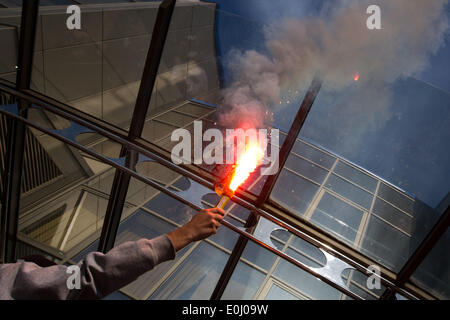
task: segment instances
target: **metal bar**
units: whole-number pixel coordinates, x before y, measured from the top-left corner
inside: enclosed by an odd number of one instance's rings
[[[164,0],[159,7],[150,45],[148,51],[141,81],[128,135],[128,140],[133,142],[136,139],[140,137],[142,133],[158,71],[172,16],[175,6],[177,0]],[[124,171],[118,170],[115,174],[104,222],[98,248],[100,252],[108,252],[114,245],[116,235],[120,222],[120,218],[123,210],[131,176]],[[135,150],[127,151],[127,147],[122,147],[121,156],[126,156],[126,163],[127,167],[133,170],[137,162],[138,158]]]
[[[410,257],[399,272],[395,284],[398,286],[402,286],[408,281],[411,276],[420,265],[427,256],[432,249],[447,230],[450,225],[450,205],[441,216],[437,222],[431,230]],[[380,298],[389,300],[394,298],[395,292],[386,290]]]
[[[98,250],[105,253],[114,247],[116,235],[119,227],[121,215],[123,210],[129,185],[131,178],[129,174],[120,170],[116,170],[106,212],[98,247]],[[128,168],[133,168],[137,160],[137,153],[132,150],[128,151],[136,156],[131,157],[127,156],[126,159],[126,164]]]
[[[54,258],[61,260],[64,258],[64,254],[62,251],[50,246],[43,243],[20,232],[17,234],[18,241],[24,242],[23,243],[32,247],[38,250],[46,253]]]
[[[164,0],[159,7],[157,16],[152,35],[152,38],[148,52],[145,65],[135,106],[129,132],[129,139],[134,140],[140,137],[144,126],[151,97],[156,79],[159,66],[167,36],[173,12],[176,4],[176,0]]]
[[[263,186],[256,202],[256,206],[261,206],[266,202],[269,197],[276,182],[293,147],[300,131],[312,106],[321,87],[321,82],[318,78],[314,78],[302,103],[291,126],[279,153],[278,160],[278,170],[276,174],[268,176]]]
[[[8,131],[7,162],[4,183],[2,205],[1,245],[2,261],[6,263],[15,261],[18,223],[20,205],[21,185],[26,133],[27,128],[25,123],[13,119],[10,127]],[[33,64],[34,49],[35,37],[39,6],[39,0],[23,1],[18,58],[18,65],[16,83],[16,90],[25,90],[30,88]],[[18,109],[20,117],[27,118],[27,111],[30,104],[27,100],[20,99],[18,102]]]
[[[241,235],[240,235],[223,270],[220,277],[210,298],[210,300],[220,300],[239,261],[249,239]],[[252,211],[249,216],[245,225],[246,228],[251,228],[255,226],[258,220],[257,216]]]

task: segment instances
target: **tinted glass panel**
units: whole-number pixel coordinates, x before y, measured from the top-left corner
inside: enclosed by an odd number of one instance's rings
[[[272,286],[269,291],[265,298],[267,300],[299,300],[299,298],[285,290],[276,285],[272,285]]]
[[[264,279],[265,275],[259,271],[242,262],[239,262],[231,278],[229,283],[222,296],[222,300],[242,300],[240,299],[248,300],[253,298],[260,285],[261,285]]]
[[[381,183],[379,188],[378,195],[380,197],[401,209],[409,213],[413,212],[414,205],[414,201],[412,200],[407,196],[397,191],[383,183]]]
[[[328,169],[331,168],[335,160],[335,158],[322,151],[307,144],[298,140],[297,140],[293,147],[292,151]]]
[[[280,175],[270,197],[275,201],[302,216],[306,211],[311,201],[318,190],[319,186],[286,170],[283,170]]]
[[[149,299],[177,300],[182,299],[209,299],[217,281],[228,258],[228,255],[222,251],[206,243],[201,243],[177,269],[174,273]]]
[[[322,183],[328,173],[329,172],[305,160],[294,155],[290,155],[287,161],[286,160],[285,168],[288,168],[320,184]]]
[[[358,185],[363,187],[369,191],[374,192],[376,188],[377,183],[376,179],[371,177],[367,174],[341,161],[339,161],[334,169],[334,172],[355,183]]]
[[[412,228],[413,218],[409,216],[397,209],[396,209],[386,202],[377,198],[374,205],[373,209],[373,213],[391,223],[396,226],[400,228],[409,234],[411,234]]]
[[[399,270],[405,262],[410,252],[410,238],[400,231],[392,227],[374,216],[371,216],[369,220],[367,229],[362,246],[362,251],[378,261],[395,270]]]
[[[356,186],[333,174],[327,180],[325,186],[330,189],[349,199],[367,209],[369,209],[372,201],[373,196],[369,193]]]
[[[185,205],[181,202],[174,199],[164,193],[160,193],[153,199],[148,202],[145,207],[158,213],[178,223],[183,224],[189,221],[191,217],[195,214],[195,210]]]
[[[277,256],[266,249],[256,244],[252,241],[248,241],[247,245],[243,252],[242,257],[243,258],[268,271],[274,263]]]
[[[355,240],[362,217],[363,213],[362,211],[325,192],[322,198],[312,216],[311,220],[315,223],[321,226],[342,238],[351,244]]]
[[[420,286],[427,290],[438,298],[446,300],[450,300],[450,230],[447,230],[447,232],[443,234],[441,238],[424,260],[412,276],[412,280]]]

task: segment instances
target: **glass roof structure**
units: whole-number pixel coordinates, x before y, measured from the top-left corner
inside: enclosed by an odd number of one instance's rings
[[[309,70],[315,59],[298,69],[295,58],[307,44],[321,41],[324,49],[333,49],[320,32],[308,28],[324,18],[321,14],[333,14],[306,1],[299,16],[288,16],[297,34],[303,29],[309,41],[298,37],[299,46],[291,46],[289,27],[277,25],[287,7],[265,1],[253,11],[233,1],[26,1],[0,1],[0,86],[1,262],[9,262],[33,254],[41,254],[60,264],[76,263],[92,250],[105,252],[124,241],[156,237],[185,224],[200,208],[214,207],[220,197],[214,192],[214,184],[219,178],[214,164],[174,164],[170,155],[177,142],[170,139],[173,132],[181,127],[194,134],[194,123],[202,123],[202,134],[209,128],[225,130],[224,117],[237,90],[250,86],[251,97],[265,101],[275,82],[258,91],[275,72],[279,78],[277,101],[266,104],[263,127],[280,129],[279,141],[269,141],[278,154],[279,168],[274,175],[251,174],[225,208],[227,214],[218,234],[184,248],[173,261],[163,263],[106,299],[339,299],[450,299],[450,183],[450,148],[450,95],[447,88],[409,64],[394,69],[402,61],[393,53],[389,63],[367,68],[365,50],[357,51],[349,58],[346,49],[325,54],[315,47],[315,58],[324,63],[340,59],[343,69],[330,65],[325,69]],[[69,30],[66,25],[68,4],[81,6],[81,30]],[[406,37],[404,47],[420,51],[415,57],[435,69],[434,61],[420,44],[412,48]],[[380,286],[368,287],[374,265],[379,271]],[[372,50],[372,41],[388,45],[375,36],[366,45]],[[283,69],[285,61],[291,61],[292,68]],[[352,48],[350,40],[341,47]],[[393,71],[387,76],[380,69]],[[273,18],[266,10],[273,8]]]

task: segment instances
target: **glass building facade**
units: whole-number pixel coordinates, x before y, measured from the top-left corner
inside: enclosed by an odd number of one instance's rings
[[[187,222],[200,208],[213,207],[218,199],[213,187],[216,178],[213,165],[174,165],[169,154],[176,142],[170,140],[172,132],[179,127],[194,132],[194,121],[202,121],[203,130],[218,127],[221,91],[224,87],[223,62],[219,50],[218,18],[243,25],[243,39],[260,26],[255,22],[221,10],[215,2],[191,1],[167,1],[94,1],[41,1],[33,25],[33,5],[23,6],[21,1],[0,1],[0,42],[4,48],[0,54],[0,111],[2,218],[2,261],[7,262],[38,253],[60,264],[75,264],[91,251],[107,251],[114,245],[144,237],[151,238],[171,231]],[[289,119],[287,129],[280,132],[279,144],[274,143],[285,161],[274,180],[254,173],[227,206],[225,222],[217,234],[205,240],[191,244],[178,253],[174,261],[164,262],[106,299],[284,299],[450,299],[450,258],[448,224],[450,197],[448,191],[437,204],[421,200],[407,189],[385,179],[318,142],[322,138],[311,139],[311,122],[332,99],[312,86],[299,89],[297,109],[279,116]],[[78,3],[82,11],[82,30],[68,30],[66,7]],[[371,289],[367,285],[373,264],[380,269],[381,285]],[[295,132],[297,110],[308,106],[312,109],[303,125]],[[435,130],[448,131],[450,95],[437,98],[447,106],[445,122]],[[16,81],[18,74],[30,80],[27,87]],[[21,190],[15,208],[11,190]],[[145,98],[146,85],[153,82],[151,95]],[[28,40],[34,50],[23,53]],[[17,123],[23,123],[23,134],[19,135]],[[31,68],[20,67],[32,60]],[[127,176],[130,184],[120,184]],[[291,141],[291,148],[282,148]]]

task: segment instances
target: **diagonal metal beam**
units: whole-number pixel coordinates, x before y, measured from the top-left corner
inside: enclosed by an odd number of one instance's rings
[[[224,268],[212,294],[209,300],[220,300],[238,263],[245,248],[248,242],[248,238],[242,235],[240,235],[232,251]],[[258,215],[252,212],[251,212],[246,222],[245,227],[246,228],[254,229],[257,223],[258,219]]]
[[[26,126],[23,122],[12,119],[8,128],[8,137],[6,159],[5,177],[2,198],[2,207],[0,239],[1,245],[0,249],[1,253],[1,260],[6,263],[15,261],[18,223],[20,204],[22,170],[24,159],[24,155],[26,131]],[[39,4],[39,0],[23,1],[21,21],[19,46],[17,66],[16,89],[20,91],[30,89],[33,64],[35,37],[38,16]],[[18,104],[18,111],[20,116],[26,118],[30,104],[27,100],[19,99]]]
[[[431,230],[413,253],[399,272],[397,276],[395,283],[397,286],[401,287],[409,280],[411,276],[416,270],[427,256],[443,235],[447,230],[450,225],[450,205],[441,216]],[[386,290],[380,298],[389,300],[394,298],[395,291],[389,290],[391,291]]]
[[[291,126],[279,153],[278,160],[278,170],[276,174],[268,176],[263,186],[256,202],[256,205],[260,207],[267,201],[275,184],[294,145],[300,131],[305,121],[314,102],[321,87],[322,82],[318,78],[314,78],[303,101],[297,112],[296,116]]]
[[[153,31],[150,46],[148,51],[144,68],[132,118],[128,136],[128,140],[132,142],[141,136],[143,129],[158,71],[173,12],[176,4],[176,0],[164,0],[159,7],[158,12]],[[116,170],[102,230],[99,243],[98,250],[102,252],[106,252],[113,248],[121,217],[131,177],[128,173],[120,170]],[[130,150],[126,148],[122,148],[121,155],[126,157],[125,161],[127,168],[134,169],[138,159],[137,154],[134,150]]]

